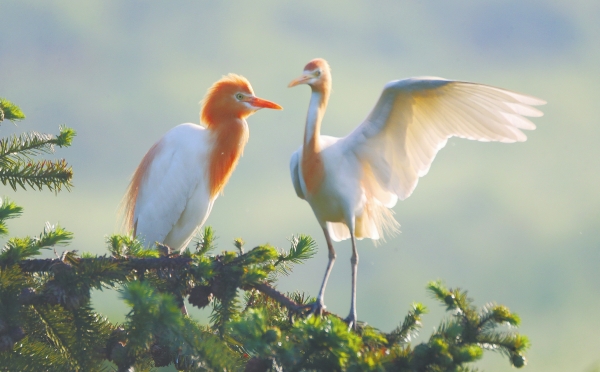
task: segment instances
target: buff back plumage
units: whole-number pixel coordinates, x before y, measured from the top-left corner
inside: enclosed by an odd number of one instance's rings
[[[130,183],[122,200],[120,208],[123,216],[122,229],[127,233],[132,233],[134,237],[136,234],[136,225],[134,220],[135,206],[136,204],[140,186],[142,183],[147,170],[160,149],[161,141],[155,143],[145,155],[132,176]]]

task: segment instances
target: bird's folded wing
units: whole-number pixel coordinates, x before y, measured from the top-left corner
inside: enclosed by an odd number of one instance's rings
[[[301,177],[300,172],[300,168],[299,164],[302,150],[302,147],[292,154],[290,161],[290,171],[293,185],[297,195],[300,199],[305,199],[304,193],[302,188],[300,179]]]
[[[181,216],[191,195],[205,175],[202,165],[198,160],[198,151],[193,149],[187,142],[201,142],[197,138],[199,129],[180,126],[175,128],[175,133],[170,132],[157,144],[158,148],[147,168],[140,183],[135,207],[134,218],[138,237],[143,238],[146,244],[150,245],[157,241],[162,242]],[[182,132],[188,137],[186,141],[180,141]]]
[[[446,143],[448,138],[453,136],[482,141],[494,141],[507,142],[526,141],[526,136],[520,129],[535,130],[535,125],[524,116],[543,116],[542,112],[531,106],[546,104],[541,99],[485,85],[430,77],[423,77],[392,81],[386,85],[378,101],[366,120],[343,140],[347,150],[354,152],[363,163],[368,164],[380,185],[386,190],[397,195],[401,199],[407,198],[415,188],[419,178],[427,173],[436,154]]]

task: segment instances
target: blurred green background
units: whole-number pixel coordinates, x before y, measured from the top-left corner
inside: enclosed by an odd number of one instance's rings
[[[220,249],[233,249],[232,238],[242,237],[249,247],[268,242],[287,249],[291,234],[310,233],[324,247],[323,235],[307,204],[295,196],[288,174],[288,158],[301,143],[309,93],[308,88],[285,88],[311,58],[324,57],[332,65],[334,86],[322,133],[342,137],[363,120],[386,82],[404,77],[427,75],[485,83],[537,96],[548,101],[527,142],[510,145],[451,139],[411,197],[394,208],[402,233],[375,247],[369,240],[359,242],[358,318],[387,332],[399,323],[413,301],[423,301],[430,309],[422,333],[428,336],[444,312],[423,290],[428,280],[444,279],[449,286],[466,288],[479,305],[496,300],[522,316],[522,332],[531,338],[528,371],[593,371],[600,366],[600,192],[600,157],[598,111],[600,76],[600,1],[355,1],[254,2],[172,1],[0,1],[0,95],[19,105],[28,117],[16,127],[5,121],[0,129],[0,136],[32,130],[57,134],[59,123],[71,126],[79,133],[72,148],[57,152],[74,166],[74,190],[57,194],[3,188],[2,193],[25,207],[25,216],[10,223],[11,235],[38,234],[46,220],[57,222],[76,234],[71,248],[103,255],[105,235],[117,232],[116,213],[130,176],[147,149],[168,129],[183,122],[198,122],[199,103],[209,85],[230,71],[247,76],[257,95],[283,105],[284,111],[262,110],[249,119],[251,139],[233,176],[207,221],[216,230]],[[337,243],[338,258],[326,294],[327,309],[345,316],[350,302],[350,243]],[[282,290],[304,290],[316,295],[326,263],[325,248],[316,257],[279,283]],[[95,307],[114,320],[123,320],[125,309],[116,295],[107,291],[94,295]],[[488,371],[508,371],[509,362],[489,351],[479,366]]]

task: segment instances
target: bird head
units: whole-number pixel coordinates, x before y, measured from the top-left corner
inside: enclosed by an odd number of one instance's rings
[[[329,64],[324,59],[318,58],[310,61],[304,68],[302,75],[290,82],[288,87],[293,87],[302,84],[306,84],[310,86],[314,89],[321,90],[330,86],[331,82],[331,76]]]
[[[205,97],[202,103],[203,106],[201,116],[203,122],[209,126],[223,120],[234,119],[243,119],[251,115],[255,112],[262,108],[267,108],[280,110],[283,108],[275,103],[255,96],[252,88],[248,80],[242,76],[230,73],[216,82],[209,88]]]

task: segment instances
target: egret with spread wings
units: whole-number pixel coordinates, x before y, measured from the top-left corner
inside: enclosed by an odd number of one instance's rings
[[[292,155],[290,169],[295,190],[298,196],[308,202],[324,232],[329,254],[329,261],[316,303],[312,307],[313,313],[320,313],[324,308],[324,292],[336,255],[332,243],[350,238],[352,246],[352,287],[350,312],[346,320],[351,327],[356,327],[356,284],[358,257],[355,240],[363,238],[379,239],[386,233],[396,232],[399,226],[390,210],[397,202],[411,195],[419,179],[427,173],[436,154],[452,136],[482,141],[518,142],[527,140],[521,129],[534,130],[536,125],[524,117],[540,117],[543,113],[532,106],[545,104],[542,99],[482,84],[455,81],[432,77],[421,77],[392,81],[386,84],[375,106],[365,120],[346,137],[340,138],[320,135],[321,124],[331,91],[331,74],[329,64],[324,59],[314,59],[306,65],[301,76],[291,82],[288,87],[304,84],[310,85],[312,91],[307,115],[303,146]]]

